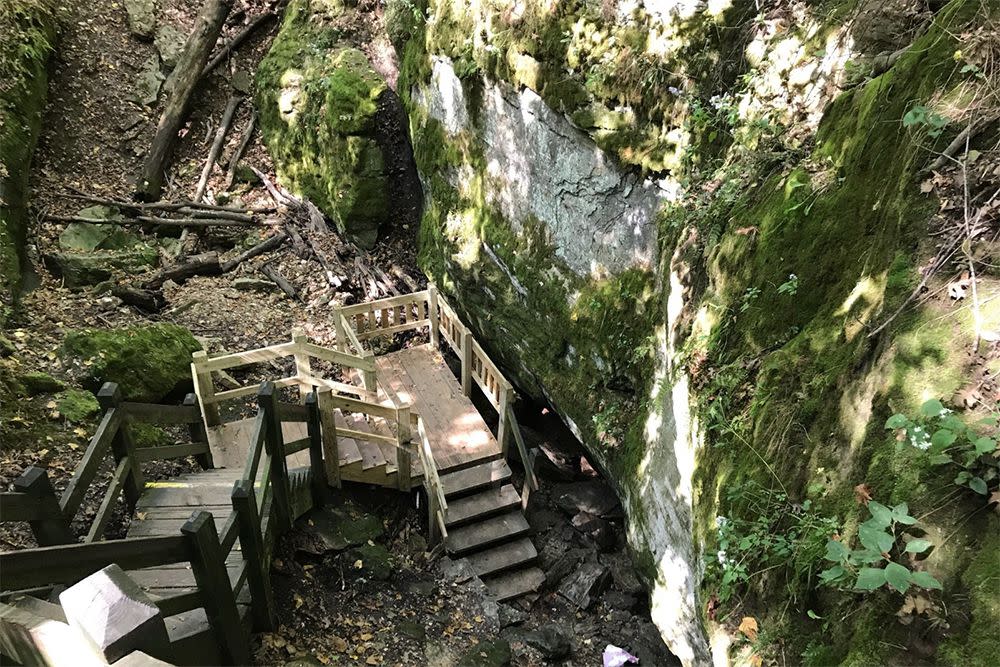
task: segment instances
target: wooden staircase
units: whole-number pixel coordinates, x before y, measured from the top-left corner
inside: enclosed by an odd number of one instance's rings
[[[445,525],[447,529],[446,550],[452,558],[465,558],[499,602],[537,590],[544,579],[544,573],[534,565],[538,554],[529,536],[531,530],[523,512],[520,493],[510,484],[511,470],[504,459],[484,461],[472,467],[442,475],[440,479],[448,505],[445,514]]]

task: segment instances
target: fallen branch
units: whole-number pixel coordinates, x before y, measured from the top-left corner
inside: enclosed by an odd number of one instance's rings
[[[123,219],[119,220],[99,218],[92,218],[81,216],[64,216],[47,214],[42,217],[47,221],[61,224],[78,223],[101,224],[113,224],[123,226],[137,226],[154,225],[172,227],[206,227],[229,226],[242,227],[251,226],[252,222],[223,219],[219,220],[215,219],[187,218],[176,219],[153,216],[136,216],[132,219]]]
[[[241,140],[229,161],[226,178],[224,185],[224,190],[229,190],[234,182],[238,165],[250,142],[254,131],[257,119],[256,109],[252,113],[246,129]]]
[[[245,26],[243,30],[226,43],[214,57],[209,62],[202,71],[201,76],[205,77],[215,69],[258,28],[276,18],[276,14],[272,12],[268,12],[258,16]]]
[[[275,207],[240,207],[209,204],[201,202],[181,201],[134,202],[107,198],[76,191],[72,193],[53,193],[58,197],[83,201],[130,210],[156,210],[168,212],[204,211],[211,212],[222,212],[240,214],[247,216],[254,214],[267,214],[276,212]],[[213,217],[203,213],[192,213],[197,216]]]
[[[221,268],[222,272],[226,273],[236,268],[245,261],[252,258],[277,249],[288,240],[288,234],[281,232],[261,242],[232,259],[222,263]]]
[[[217,252],[209,252],[190,257],[184,262],[162,270],[155,276],[144,284],[144,289],[153,290],[161,288],[164,283],[169,280],[179,283],[183,282],[192,277],[199,275],[217,275],[222,272]]]
[[[161,292],[154,290],[126,287],[114,287],[112,290],[112,295],[122,300],[125,304],[130,305],[148,313],[153,313],[158,312],[166,306],[166,301]]]
[[[954,161],[955,154],[972,139],[993,122],[997,120],[1000,116],[994,114],[975,123],[969,123],[941,153],[930,166],[925,169],[923,173],[928,173],[942,168],[949,160]]]
[[[275,269],[268,264],[266,264],[260,267],[260,272],[273,282],[278,285],[281,290],[292,299],[298,300],[298,294],[296,289]]]
[[[231,9],[233,0],[207,0],[196,20],[195,28],[188,40],[184,50],[167,83],[169,95],[138,182],[136,194],[139,199],[149,201],[158,199],[162,190],[165,170],[179,131],[185,120],[193,92],[200,80],[211,51],[218,39],[224,22]]]
[[[199,203],[202,199],[211,173],[218,159],[236,111],[244,97],[237,95],[232,95],[229,100],[225,109],[196,188],[193,203]]]

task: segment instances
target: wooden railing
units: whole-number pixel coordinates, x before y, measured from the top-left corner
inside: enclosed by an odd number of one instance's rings
[[[417,449],[423,469],[423,481],[428,503],[428,520],[430,544],[435,545],[447,539],[446,516],[448,506],[443,487],[441,483],[433,453],[422,418],[415,413],[412,418],[418,434]]]

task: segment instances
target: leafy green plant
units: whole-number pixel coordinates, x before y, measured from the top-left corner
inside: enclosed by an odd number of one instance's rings
[[[756,299],[760,294],[761,290],[755,287],[751,287],[746,289],[742,297],[740,308],[740,313],[746,312],[751,306],[752,301]]]
[[[755,482],[731,486],[726,495],[728,503],[753,519],[720,516],[716,518],[716,553],[709,556],[709,576],[717,581],[719,600],[725,602],[765,571],[785,567],[787,586],[794,591],[797,585],[810,579],[822,560],[824,546],[830,535],[838,531],[839,525],[836,519],[822,515],[809,499],[797,503],[791,502],[784,491],[766,488]]]
[[[788,275],[788,280],[777,287],[777,291],[781,294],[794,295],[798,292],[799,280],[796,274],[792,273]]]
[[[917,105],[910,109],[904,116],[902,121],[904,127],[911,127],[915,126],[928,128],[928,135],[935,138],[941,135],[944,129],[948,124],[948,119],[922,105]]]
[[[903,594],[912,586],[928,589],[942,589],[941,584],[927,572],[912,570],[894,559],[892,555],[925,553],[932,545],[929,540],[916,538],[904,541],[905,527],[915,525],[917,520],[909,514],[908,504],[902,503],[891,508],[872,500],[867,503],[871,517],[859,526],[857,537],[861,548],[853,549],[840,540],[830,539],[826,545],[825,559],[836,564],[820,573],[820,580],[828,585],[841,587],[853,581],[849,588],[860,591],[871,591],[887,586]]]
[[[908,444],[926,454],[931,464],[951,466],[959,468],[953,482],[985,496],[1000,485],[1000,461],[997,457],[997,438],[996,434],[997,418],[993,416],[982,419],[970,426],[942,404],[939,399],[931,399],[922,404],[919,417],[912,419],[902,414],[895,414],[886,421],[884,428],[898,432],[897,439],[901,446]],[[991,434],[980,432],[987,429],[993,429]]]

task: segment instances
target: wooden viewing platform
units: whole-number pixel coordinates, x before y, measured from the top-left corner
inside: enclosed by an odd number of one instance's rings
[[[203,352],[193,354],[192,369],[196,392],[180,407],[123,402],[115,386],[106,384],[99,397],[105,414],[62,498],[56,498],[43,469],[31,468],[17,483],[15,492],[0,494],[0,521],[28,521],[41,547],[0,555],[0,652],[16,657],[46,655],[44,642],[32,631],[54,620],[33,617],[41,612],[35,597],[17,599],[10,593],[27,590],[39,596],[59,585],[72,585],[115,562],[162,616],[167,644],[153,649],[154,656],[177,664],[248,663],[248,633],[277,627],[268,571],[275,538],[308,510],[325,503],[327,485],[367,483],[409,492],[422,486],[432,545],[442,545],[453,558],[465,558],[499,600],[536,590],[545,577],[533,564],[537,556],[523,512],[530,491],[538,486],[512,409],[513,389],[433,285],[424,291],[334,310],[336,349],[323,348],[294,333],[290,342],[249,351],[210,357]],[[294,358],[294,374],[255,385],[217,391],[213,374],[231,368],[283,358]],[[83,543],[76,543],[69,526],[104,460],[111,456],[115,465],[108,490]],[[191,443],[137,450],[128,429],[135,422],[187,425]],[[194,455],[204,470],[157,482],[144,481],[142,462]],[[365,340],[426,327],[431,342],[377,356],[365,346]],[[127,539],[102,541],[117,497],[122,495],[133,512]],[[257,416],[225,422],[220,403],[257,396]],[[510,484],[511,470],[505,459],[511,437],[528,466],[521,494]],[[499,415],[495,436],[470,399],[477,387]],[[313,358],[339,367],[340,380],[319,377],[313,372]],[[462,363],[459,379],[451,372],[443,355],[451,349]]]

